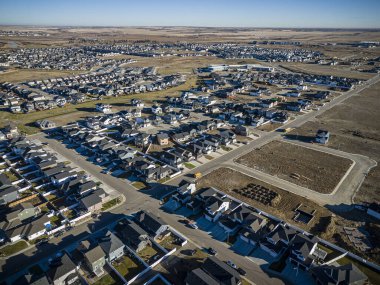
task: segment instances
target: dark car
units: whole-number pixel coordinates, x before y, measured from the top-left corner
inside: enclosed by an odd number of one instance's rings
[[[240,275],[245,276],[246,275],[246,271],[243,269],[239,267],[237,270]]]
[[[196,254],[197,250],[195,249],[189,251],[189,255],[192,256]]]
[[[217,253],[217,251],[211,247],[210,246],[207,250],[210,255],[216,255]]]

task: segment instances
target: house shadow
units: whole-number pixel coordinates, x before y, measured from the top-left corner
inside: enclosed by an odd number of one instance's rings
[[[296,140],[304,142],[310,143],[315,141],[315,137],[311,136],[300,135],[296,134],[288,134],[284,135],[285,138],[291,140]]]
[[[122,219],[126,217],[126,215],[122,213],[116,214],[118,213],[114,213],[107,211],[100,213],[97,218],[93,218],[87,225],[88,231],[91,233],[93,233],[100,230],[108,225],[111,225]]]
[[[77,109],[77,111],[87,112],[91,112],[92,113],[96,111],[95,108],[83,107],[79,107],[75,109]]]
[[[171,185],[163,184],[157,182],[154,182],[150,183],[150,188],[146,188],[139,190],[140,192],[145,194],[152,198],[159,200],[161,200],[166,196],[175,191],[176,187]]]

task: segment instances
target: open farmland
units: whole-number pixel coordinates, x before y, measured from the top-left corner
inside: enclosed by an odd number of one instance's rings
[[[306,141],[310,140],[315,134],[316,130],[322,128],[330,131],[331,135],[328,145],[330,147],[351,153],[355,153],[367,156],[375,160],[380,163],[380,111],[379,113],[380,105],[379,95],[380,89],[380,83],[378,83],[358,95],[351,98],[320,116],[314,122],[309,122],[291,132],[289,135],[293,136],[298,135],[298,139]],[[380,184],[380,169],[377,165],[369,174],[366,178],[355,199],[358,202],[379,202]]]
[[[274,141],[258,149],[256,149],[245,155],[237,159],[237,162],[244,165],[275,176],[293,183],[324,194],[332,192],[352,163],[350,160],[325,153],[283,142],[278,141]]]

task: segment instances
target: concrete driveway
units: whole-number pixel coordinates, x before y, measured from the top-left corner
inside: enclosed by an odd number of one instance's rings
[[[224,229],[215,223],[213,222],[208,221],[206,218],[202,217],[196,220],[196,223],[200,230],[207,232],[211,237],[217,240],[222,241],[226,240],[227,236],[227,235]]]
[[[234,251],[234,252],[243,256],[249,256],[252,251],[252,250],[256,247],[251,244],[247,243],[240,238],[238,237],[234,244],[229,248]]]

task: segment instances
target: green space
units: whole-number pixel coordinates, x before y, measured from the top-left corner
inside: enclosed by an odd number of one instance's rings
[[[107,202],[102,205],[102,211],[108,210],[109,209],[114,206],[118,204],[120,204],[121,200],[120,197],[116,197],[118,198],[115,198]]]
[[[142,250],[137,254],[144,260],[144,261],[148,263],[151,258],[157,254],[157,252],[153,247],[148,245]]]
[[[214,157],[209,155],[205,155],[204,157],[209,160],[215,159],[214,158]]]
[[[14,182],[20,179],[13,173],[14,172],[8,171],[3,173],[8,177],[11,182]]]
[[[169,235],[159,242],[159,243],[162,247],[169,251],[170,251],[174,248],[178,248],[179,246],[175,244],[175,238],[171,235]]]
[[[93,285],[122,285],[123,283],[117,275],[116,273],[111,270],[109,274],[107,274],[102,277],[97,281],[92,284]]]
[[[123,257],[113,263],[114,268],[122,275],[124,276],[126,280],[128,280],[135,276],[143,270],[144,270],[144,266],[140,263],[136,261],[132,260],[132,258],[127,256],[123,256]]]
[[[145,183],[140,181],[136,181],[131,184],[131,185],[139,190],[140,190],[150,187]]]
[[[191,169],[192,169],[196,167],[194,164],[187,162],[184,163],[184,164],[186,168]]]
[[[231,147],[223,146],[221,146],[222,150],[226,151],[230,151],[233,149]]]
[[[28,247],[28,245],[26,241],[21,240],[13,244],[11,244],[1,248],[0,251],[0,256],[7,256],[12,255]]]

